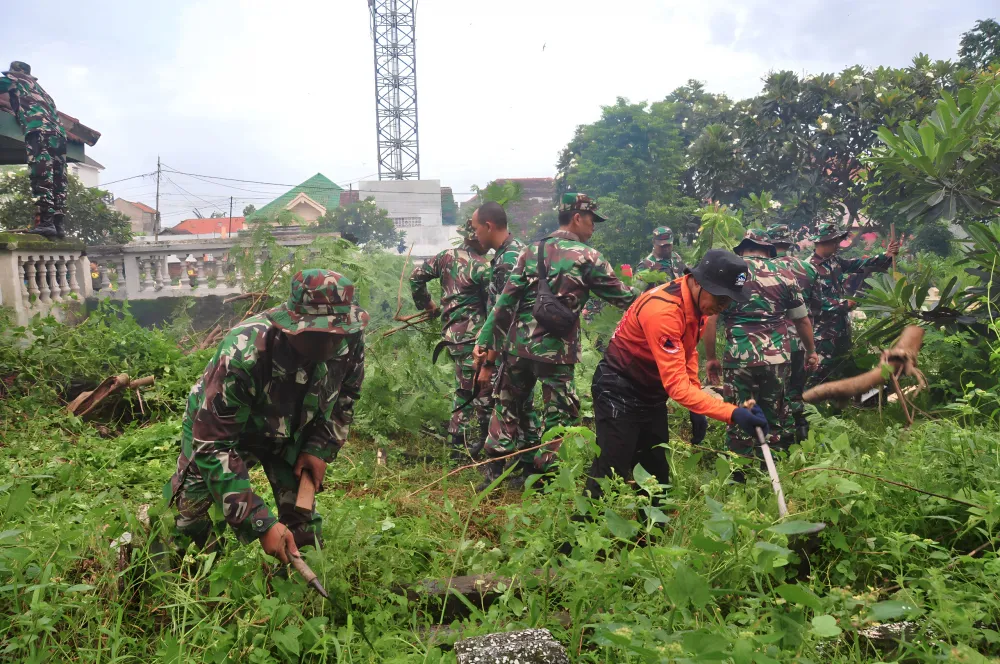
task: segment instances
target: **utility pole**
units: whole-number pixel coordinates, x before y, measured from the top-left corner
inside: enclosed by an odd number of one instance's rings
[[[229,229],[227,237],[231,237],[232,232],[233,210],[233,198],[231,195],[230,199],[229,222]]]
[[[158,242],[158,237],[160,230],[160,213],[159,209],[160,189],[161,166],[159,154],[157,160],[156,198],[156,203],[155,207],[156,213],[154,223],[154,241]]]

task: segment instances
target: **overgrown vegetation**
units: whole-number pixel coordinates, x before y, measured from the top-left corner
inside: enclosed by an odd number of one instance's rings
[[[4,393],[0,403],[0,605],[0,654],[10,661],[413,661],[449,661],[449,644],[460,636],[528,626],[547,626],[579,662],[731,661],[736,662],[862,662],[877,658],[935,661],[998,655],[1000,571],[992,544],[1000,517],[995,421],[985,391],[963,392],[962,376],[932,375],[949,389],[924,394],[917,403],[939,415],[905,430],[897,406],[830,418],[813,413],[813,433],[780,466],[793,516],[780,522],[766,475],[753,472],[746,487],[730,483],[731,472],[748,464],[723,453],[722,428],[715,424],[704,448],[690,448],[681,429],[671,442],[672,485],[660,488],[639,469],[635,488],[616,482],[597,504],[580,499],[580,488],[595,445],[587,426],[550,433],[564,437],[560,470],[549,483],[518,493],[476,494],[474,470],[445,478],[437,431],[447,418],[450,368],[428,363],[437,330],[407,330],[389,335],[404,258],[358,251],[345,242],[327,242],[295,255],[272,253],[262,270],[259,309],[280,300],[288,271],[309,265],[335,265],[360,283],[359,300],[372,312],[366,384],[349,445],[332,466],[319,504],[326,521],[326,550],[307,556],[337,600],[326,606],[296,578],[280,578],[257,546],[239,547],[230,539],[222,551],[206,554],[190,549],[180,572],[159,572],[149,563],[148,544],[168,519],[160,493],[176,458],[182,403],[212,350],[193,351],[179,343],[185,330],[143,330],[120,305],[104,304],[77,328],[37,319],[28,330],[6,326],[0,353]],[[75,393],[116,372],[157,376],[156,386],[89,423],[66,415],[62,404]],[[433,596],[407,599],[398,587],[425,579],[487,573],[509,578],[489,607]],[[912,619],[909,642],[879,654],[860,632],[879,622]],[[578,385],[583,396],[599,354],[590,344],[611,330],[617,315],[607,310],[590,325]],[[948,338],[929,344],[929,365],[953,366]],[[829,524],[815,541],[795,537],[804,522]],[[887,478],[939,495],[929,495],[845,471]],[[376,645],[377,655],[362,641],[359,620]],[[388,451],[387,466],[375,462],[379,447]],[[121,564],[121,547],[132,548],[129,564]],[[149,528],[136,516],[148,509]]]

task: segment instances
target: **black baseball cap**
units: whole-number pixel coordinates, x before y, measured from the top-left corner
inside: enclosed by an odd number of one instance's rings
[[[744,303],[748,301],[750,296],[744,289],[744,285],[749,277],[748,267],[744,260],[732,252],[720,249],[710,249],[690,272],[701,287],[713,295],[730,297],[734,302]]]

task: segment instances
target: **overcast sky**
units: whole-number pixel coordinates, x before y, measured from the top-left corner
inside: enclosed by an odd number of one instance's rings
[[[470,186],[500,177],[550,177],[559,152],[579,124],[593,121],[617,97],[656,101],[692,77],[704,81],[709,90],[740,98],[755,94],[768,70],[787,69],[812,73],[836,71],[853,64],[904,66],[919,51],[936,58],[954,58],[960,36],[979,19],[997,15],[995,0],[699,0],[505,0],[421,0],[416,14],[421,173],[454,188],[457,199],[468,199]],[[154,171],[157,155],[175,171],[294,185],[320,171],[343,187],[377,173],[372,50],[367,0],[150,2],[130,0],[80,2],[36,0],[32,3],[11,2],[4,8],[0,60],[26,60],[61,109],[103,134],[89,154],[105,166],[102,183]],[[229,187],[175,174],[162,182],[163,226],[194,216],[191,209],[228,211],[228,196],[237,197],[236,210],[251,202],[259,207],[288,188],[235,183]],[[153,203],[155,186],[151,177],[108,186],[119,197]]]

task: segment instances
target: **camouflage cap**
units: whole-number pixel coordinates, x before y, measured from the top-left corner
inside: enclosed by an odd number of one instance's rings
[[[653,234],[654,242],[661,243],[666,243],[673,244],[673,232],[669,227],[661,226],[654,229]]]
[[[291,334],[312,330],[322,331],[338,334],[353,334],[361,331],[367,326],[369,319],[368,313],[353,304],[354,284],[349,278],[330,270],[310,269],[298,272],[292,279],[290,297],[286,303],[265,312],[272,324]]]
[[[31,67],[27,63],[20,61],[12,61],[9,68],[9,72],[17,72],[30,75],[31,73]]]
[[[788,226],[783,224],[774,225],[767,229],[766,234],[771,243],[777,246],[789,246],[795,243],[791,232]]]
[[[814,242],[820,242],[842,238],[848,235],[849,231],[837,222],[829,221],[819,223],[816,228],[816,232],[809,237]]]
[[[771,258],[776,257],[777,251],[770,239],[762,229],[751,229],[747,230],[742,240],[736,246],[733,250],[736,254],[740,255],[742,251],[751,246],[766,250]]]
[[[469,219],[462,225],[458,227],[458,232],[461,237],[465,240],[472,240],[476,239],[475,231],[472,226],[471,219]]]
[[[585,194],[579,193],[564,193],[561,199],[561,202],[558,208],[558,212],[572,211],[591,212],[595,218],[596,222],[606,222],[606,218],[601,215],[597,212],[598,207],[598,203]]]

